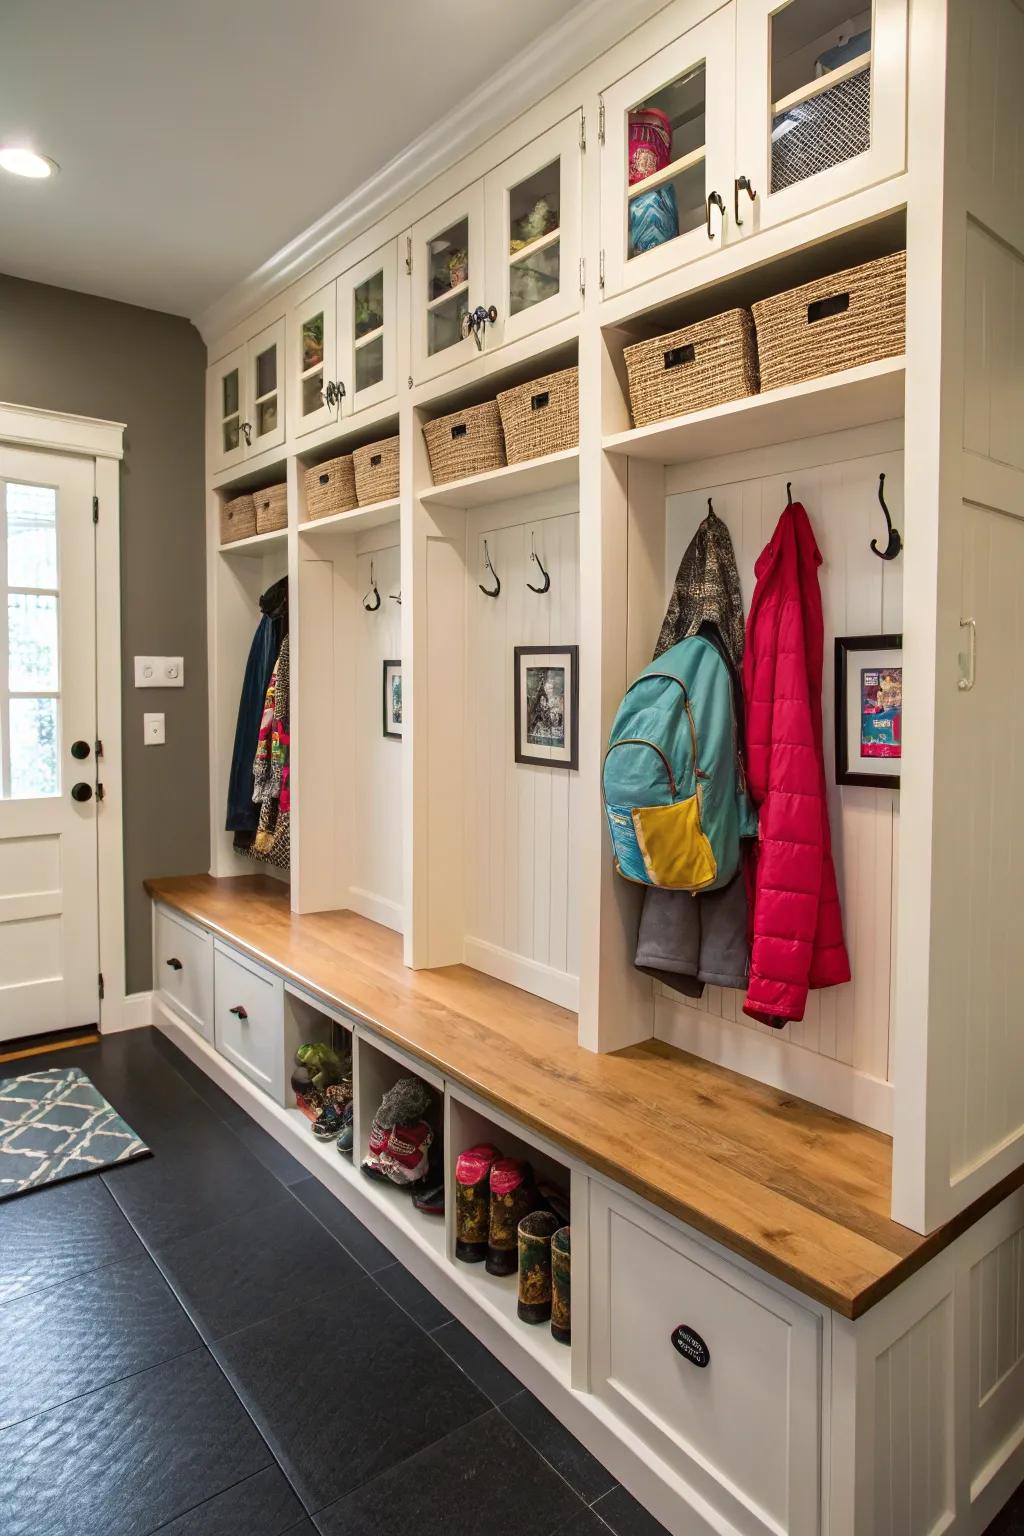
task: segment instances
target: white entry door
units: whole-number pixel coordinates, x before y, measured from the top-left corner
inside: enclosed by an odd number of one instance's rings
[[[98,961],[95,527],[93,521],[95,461],[0,445],[0,588],[5,594],[6,615],[0,615],[0,1040],[97,1022],[99,1016]]]

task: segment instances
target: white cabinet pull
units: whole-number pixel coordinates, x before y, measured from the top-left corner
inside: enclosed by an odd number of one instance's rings
[[[967,660],[965,674],[958,681],[958,689],[963,692],[972,690],[975,684],[976,676],[976,621],[972,618],[960,619],[960,628],[968,630],[968,644],[966,659],[961,654],[961,661]]]

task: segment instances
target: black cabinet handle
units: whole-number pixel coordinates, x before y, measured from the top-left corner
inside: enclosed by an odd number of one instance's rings
[[[229,1013],[237,1017],[241,1020],[245,1020],[249,1017],[246,1010],[242,1005],[237,1005],[229,1008]]]
[[[707,1368],[710,1363],[710,1350],[703,1338],[690,1325],[678,1325],[670,1335],[672,1345],[682,1357],[698,1368]]]
[[[183,969],[182,963],[179,959],[172,957],[165,962],[168,967],[175,971],[179,971]]]

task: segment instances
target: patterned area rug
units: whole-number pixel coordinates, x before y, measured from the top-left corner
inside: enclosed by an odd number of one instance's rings
[[[0,1202],[45,1185],[149,1155],[150,1151],[78,1067],[48,1069],[0,1080]]]

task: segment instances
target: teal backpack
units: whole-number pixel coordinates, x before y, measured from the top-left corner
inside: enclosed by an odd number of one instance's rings
[[[603,768],[604,795],[617,869],[627,879],[659,888],[694,892],[728,885],[740,867],[740,839],[756,835],[757,819],[746,792],[739,754],[730,669],[712,640],[699,635],[686,638],[657,657],[631,685],[617,711]]]

